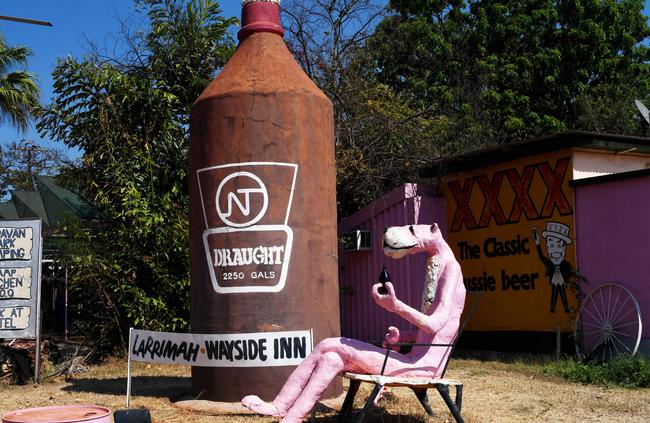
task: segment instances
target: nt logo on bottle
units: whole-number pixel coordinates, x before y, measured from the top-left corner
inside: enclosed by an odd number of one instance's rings
[[[267,162],[252,162],[221,165],[197,170],[197,176],[205,222],[203,241],[208,266],[213,286],[216,292],[221,294],[279,292],[283,290],[286,280],[293,242],[293,232],[288,223],[298,170],[298,164]]]

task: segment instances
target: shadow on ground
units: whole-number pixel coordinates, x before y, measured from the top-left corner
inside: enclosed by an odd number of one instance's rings
[[[429,417],[400,414],[389,414],[381,410],[377,410],[370,413],[364,418],[364,423],[422,423]],[[348,416],[329,415],[327,416],[316,417],[312,422],[323,423],[332,423],[336,422],[341,423],[351,423],[355,422],[358,414],[358,411]]]
[[[189,394],[192,390],[190,377],[143,376],[132,377],[132,395],[148,397],[166,397],[172,400],[176,399],[183,395]],[[72,379],[67,382],[68,386],[64,387],[62,391],[71,392],[83,392],[99,394],[116,395],[126,395],[127,378],[123,378],[98,379],[86,378]]]

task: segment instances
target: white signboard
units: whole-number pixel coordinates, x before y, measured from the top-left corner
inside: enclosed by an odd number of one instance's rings
[[[32,271],[31,267],[7,268],[0,267],[0,300],[21,299],[28,299],[31,297]]]
[[[310,330],[296,331],[219,335],[189,334],[158,332],[131,329],[129,351],[129,359],[133,361],[188,365],[200,367],[263,367],[294,366],[300,364],[312,351],[312,334]]]
[[[33,242],[33,229],[30,227],[0,227],[0,260],[31,260],[32,256]]]
[[[22,331],[29,328],[30,322],[31,311],[30,307],[23,306],[21,307],[0,307],[0,331]]]
[[[41,220],[2,220],[0,224],[0,338],[38,338],[38,311],[40,283]]]

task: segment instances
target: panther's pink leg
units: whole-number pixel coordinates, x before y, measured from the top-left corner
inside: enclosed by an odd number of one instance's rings
[[[274,400],[271,402],[266,402],[254,395],[249,395],[242,399],[242,405],[260,414],[281,417],[285,415],[287,411],[293,404],[302,392],[303,388],[308,382],[321,355],[317,348],[293,371]]]
[[[325,389],[331,380],[339,373],[343,371],[357,371],[378,372],[383,362],[385,350],[357,340],[342,338],[329,338],[320,342],[312,352],[294,371],[286,381],[280,392],[272,402],[266,402],[253,395],[245,397],[241,402],[244,406],[260,414],[275,416],[285,416],[309,385],[311,390],[304,397],[314,402],[309,406],[308,412],[318,399],[318,395],[323,392],[320,388]],[[342,368],[328,364],[332,362],[332,355],[336,355],[343,364]],[[318,380],[310,386],[315,376],[318,369]],[[328,359],[323,362],[324,355],[328,355]],[[387,369],[393,367],[390,360]],[[315,396],[314,392],[320,391],[319,394]],[[401,369],[404,364],[396,366]]]
[[[345,362],[337,352],[327,352],[322,354],[307,384],[302,390],[302,392],[288,411],[281,422],[286,423],[295,423],[302,422],[303,418],[307,415],[334,378],[345,369]]]

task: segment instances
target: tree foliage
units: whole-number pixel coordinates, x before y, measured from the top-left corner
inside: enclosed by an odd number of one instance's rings
[[[346,77],[346,89],[342,91],[335,104],[339,118],[336,123],[337,171],[337,191],[339,210],[339,217],[343,217],[359,209],[389,190],[408,181],[419,181],[419,170],[430,163],[432,157],[439,156],[438,146],[435,142],[437,132],[444,126],[444,122],[429,118],[428,109],[416,110],[387,87],[352,70]]]
[[[602,1],[598,0],[453,1],[423,0],[414,1],[394,0],[390,2],[392,14],[380,24],[371,46],[378,77],[392,88],[411,97],[412,103],[432,106],[438,114],[461,120],[469,118],[480,135],[491,143],[501,143],[568,129],[634,132],[632,109],[634,97],[644,98],[648,90],[648,49],[643,43],[650,33],[641,0]],[[623,117],[619,111],[624,103],[627,114]],[[585,115],[585,109],[595,110]]]
[[[55,82],[55,97],[37,125],[41,133],[84,151],[80,166],[68,169],[64,177],[87,195],[108,217],[107,222],[89,232],[71,226],[64,228],[71,240],[64,248],[73,264],[73,279],[81,312],[88,330],[112,343],[131,326],[175,330],[189,328],[188,200],[186,174],[188,151],[188,114],[191,104],[233,52],[234,44],[227,32],[234,20],[221,17],[218,3],[210,0],[154,0],[141,2],[142,10],[147,13],[150,30],[138,39],[130,39],[128,44],[139,48],[123,57],[107,60],[96,55],[80,60],[68,58],[59,62],[53,74]],[[100,312],[88,314],[89,308],[95,308]]]
[[[149,50],[147,71],[151,78],[163,84],[167,90],[175,95],[184,107],[180,119],[187,119],[189,108],[203,90],[213,79],[216,71],[222,67],[233,52],[234,44],[226,30],[237,21],[233,19],[227,19],[221,16],[221,11],[218,3],[210,0],[180,1],[143,0],[142,3],[149,6],[148,14],[152,29],[146,36],[146,44]]]
[[[4,38],[0,34],[0,121],[4,122],[8,121],[14,126],[22,130],[26,130],[31,119],[38,112],[40,93],[34,75],[24,70],[27,64],[27,60],[31,53],[29,49],[23,46],[15,47],[8,46]]]

